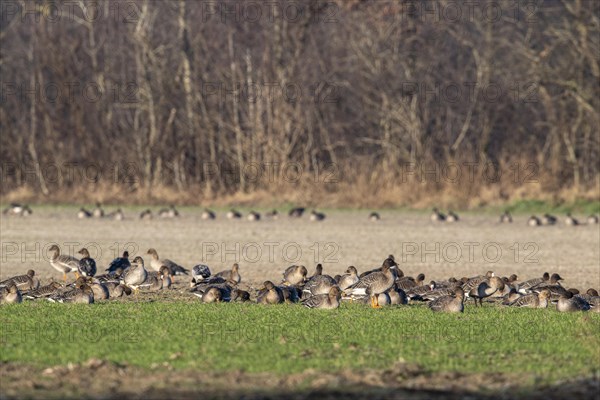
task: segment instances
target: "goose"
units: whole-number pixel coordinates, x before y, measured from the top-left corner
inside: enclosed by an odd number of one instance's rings
[[[335,309],[339,308],[341,296],[341,289],[337,286],[332,286],[329,290],[327,294],[321,294],[312,296],[302,301],[303,305],[308,308],[331,309]]]
[[[574,296],[572,292],[567,291],[559,297],[557,304],[557,311],[562,312],[588,311],[591,307],[589,303],[580,297]]]
[[[143,220],[149,220],[153,218],[152,212],[150,209],[146,209],[140,213],[139,218]]]
[[[228,219],[240,219],[242,218],[242,214],[238,211],[234,209],[229,210],[226,215]]]
[[[78,269],[79,274],[86,277],[92,277],[96,274],[97,270],[96,264],[95,260],[91,258],[87,248],[83,248],[77,253],[82,255],[84,257],[79,260]]]
[[[121,271],[124,271],[130,267],[129,255],[129,251],[124,251],[122,255],[122,257],[118,257],[113,260],[105,271],[109,273],[115,273],[120,267]]]
[[[55,244],[48,249],[51,253],[50,260],[49,260],[52,267],[63,274],[63,278],[66,283],[66,273],[74,272],[77,276],[78,273],[79,259],[68,255],[61,255],[59,246]]]
[[[305,266],[301,265],[292,265],[285,270],[283,276],[283,280],[282,284],[285,285],[296,286],[304,283],[306,279],[307,274],[307,270]]]
[[[223,296],[222,291],[215,287],[209,287],[201,296],[202,302],[207,303],[221,302],[223,300]]]
[[[439,208],[433,208],[432,213],[430,217],[431,221],[436,222],[446,221],[446,216],[437,209]]]
[[[347,269],[345,274],[341,276],[339,280],[337,280],[338,285],[341,290],[344,290],[357,283],[359,280],[357,269],[353,266],[349,266]]]
[[[600,218],[596,215],[592,214],[588,216],[586,220],[587,224],[591,224],[590,225],[594,224],[598,224]]]
[[[246,302],[250,301],[250,295],[247,291],[239,289],[236,288],[231,291],[231,302]]]
[[[107,218],[111,218],[111,219],[119,221],[124,220],[124,214],[120,207],[118,209],[108,214],[107,213]]]
[[[118,282],[107,282],[103,284],[107,287],[107,288],[109,292],[109,297],[112,298],[116,298],[123,297],[123,295],[127,295],[127,296],[131,294],[131,289],[123,284],[122,284]]]
[[[12,282],[19,288],[25,290],[29,290],[34,289],[34,281],[33,279],[35,275],[35,271],[30,269],[26,274],[12,277],[0,282],[0,286],[8,286]],[[38,283],[39,285],[39,280]]]
[[[427,300],[432,301],[445,296],[453,296],[456,290],[456,288],[461,286],[449,287],[439,287],[441,288],[435,287],[432,283],[432,287],[428,287],[428,290],[423,291],[423,293],[419,295],[423,300]],[[413,294],[410,291],[406,293],[409,293]]]
[[[40,287],[34,290],[27,292],[26,297],[32,299],[51,296],[55,294],[64,287],[58,282],[52,280],[49,284]]]
[[[371,212],[369,215],[369,220],[375,222],[380,220],[381,219],[380,215],[376,212]]]
[[[576,226],[580,225],[579,221],[576,218],[572,217],[571,213],[567,213],[565,220],[565,224],[569,226]]]
[[[302,292],[297,287],[291,286],[278,286],[278,287],[282,294],[285,303],[296,303],[301,300],[300,299],[302,296]]]
[[[91,288],[93,293],[94,301],[99,300],[106,300],[110,298],[110,294],[109,290],[105,285],[105,284],[101,282],[97,279],[92,279],[88,284],[90,288]]]
[[[27,205],[22,205],[18,203],[11,203],[8,207],[3,210],[2,214],[7,215],[14,215],[24,217],[30,216],[33,212],[29,206]]]
[[[94,296],[93,291],[89,285],[88,285],[85,277],[79,276],[75,283],[75,288],[68,289],[60,293],[57,293],[47,298],[52,302],[69,303],[73,303],[90,304],[94,302]]]
[[[324,213],[321,213],[314,210],[312,210],[311,213],[310,217],[310,221],[321,221],[325,220],[326,217]]]
[[[535,216],[532,215],[528,220],[527,223],[529,226],[536,227],[542,225],[542,224],[539,218]]]
[[[408,290],[414,287],[421,286],[423,283],[425,279],[425,274],[421,273],[416,278],[410,277],[405,276],[398,279],[397,278],[396,284],[397,282],[398,287],[404,290]]]
[[[555,225],[557,221],[557,218],[547,213],[542,216],[541,221],[542,225]]]
[[[179,213],[176,209],[174,205],[170,205],[169,208],[164,208],[159,210],[158,215],[161,218],[174,218],[179,217]]]
[[[408,298],[404,290],[403,290],[396,285],[398,284],[394,284],[391,289],[390,289],[386,292],[390,300],[390,304],[393,305],[404,305],[408,303]]]
[[[500,223],[512,223],[512,217],[508,210],[505,210],[503,214],[501,214],[500,219]]]
[[[205,208],[202,213],[201,215],[201,219],[206,220],[212,220],[216,219],[216,214],[211,210]]]
[[[548,304],[551,294],[548,289],[544,289],[537,293],[531,293],[517,298],[507,305],[514,307],[539,308],[547,308]]]
[[[210,277],[211,276],[211,272],[209,266],[204,264],[196,264],[192,269],[192,284],[195,284],[200,282]]]
[[[534,287],[542,283],[546,282],[550,280],[550,276],[548,272],[544,272],[543,276],[540,278],[534,278],[523,282],[519,285],[518,285],[517,291],[523,294],[528,294],[531,290]]]
[[[22,295],[14,281],[9,281],[7,286],[0,288],[0,304],[14,304],[22,302]]]
[[[575,296],[580,297],[589,302],[590,302],[593,297],[598,297],[599,295],[598,291],[592,288],[590,288],[583,294],[579,294]]]
[[[277,287],[270,281],[265,281],[262,287],[259,292],[257,299],[257,303],[262,304],[279,304],[284,302],[283,295],[281,289]]]
[[[404,275],[403,271],[399,269],[398,265],[395,261],[395,257],[394,256],[390,254],[384,263],[388,263],[390,267],[394,267],[395,271],[396,278],[398,279],[403,277]],[[359,279],[372,273],[377,271],[381,271],[383,269],[380,267],[375,269],[369,270],[364,272],[359,275]]]
[[[352,295],[369,295],[371,299],[371,305],[374,309],[380,307],[377,301],[377,295],[378,295],[387,291],[394,285],[396,277],[393,270],[390,268],[395,268],[391,265],[389,257],[384,262],[380,271],[373,272],[363,277],[355,284],[349,287],[346,292]]]
[[[92,211],[92,216],[95,218],[100,218],[104,217],[104,211],[102,208],[100,203],[98,202],[97,201],[96,206]]]
[[[259,221],[261,217],[261,216],[258,212],[252,211],[250,211],[247,217],[248,221]]]
[[[464,311],[464,293],[462,288],[457,287],[454,291],[453,295],[448,295],[440,297],[430,302],[428,305],[431,310],[435,312],[442,312],[459,313]]]
[[[188,275],[188,270],[172,261],[168,259],[159,259],[158,253],[154,248],[150,248],[146,253],[151,255],[150,267],[156,271],[159,271],[161,266],[165,265],[170,269],[171,275],[175,275],[182,274]]]
[[[468,293],[472,290],[478,288],[478,287],[481,283],[486,281],[493,277],[494,277],[494,273],[492,271],[488,271],[485,275],[481,275],[470,278],[462,285],[462,288],[464,292],[468,297]]]
[[[79,211],[77,213],[77,218],[82,219],[84,219],[92,217],[92,213],[84,208],[82,206]]]
[[[317,264],[315,275],[308,280],[304,285],[303,292],[313,295],[327,294],[333,286],[337,286],[336,282],[331,276],[322,274],[322,264]]]
[[[501,304],[505,305],[509,305],[514,302],[521,297],[525,296],[519,292],[518,292],[516,288],[511,288],[508,293],[504,295]]]
[[[139,286],[143,284],[147,278],[148,274],[144,266],[144,260],[138,256],[134,258],[134,259],[130,267],[126,270],[121,278],[121,283],[128,287],[132,288],[136,294],[139,292]]]
[[[554,273],[551,275],[549,280],[545,280],[534,285],[530,287],[531,290],[536,289],[540,289],[544,287],[557,285],[560,286],[560,282],[559,281],[564,279],[557,273]]]
[[[143,289],[151,291],[158,291],[164,288],[169,288],[171,285],[170,273],[170,269],[164,265],[160,267],[159,271],[152,271],[147,273],[147,277],[144,283],[140,285],[140,289]]]
[[[499,291],[503,290],[505,285],[502,279],[493,275],[492,277],[483,282],[480,283],[477,287],[472,289],[467,293],[467,297],[473,298],[476,306],[477,306],[477,300],[479,300],[479,305],[482,306],[482,302],[483,298],[489,297]]]
[[[279,218],[279,214],[277,210],[275,209],[271,211],[266,213],[265,216],[266,218],[270,218],[271,219],[276,220]]]
[[[227,270],[221,271],[214,275],[216,277],[220,277],[225,279],[226,280],[232,281],[236,283],[236,284],[240,283],[241,279],[241,275],[239,273],[239,265],[238,263],[234,263],[231,269],[232,270]]]
[[[302,216],[305,211],[305,208],[303,207],[295,207],[297,208],[293,208],[288,212],[288,216],[290,217],[297,218],[303,217]]]
[[[450,210],[446,218],[446,222],[457,222],[459,221],[459,217],[457,214]]]

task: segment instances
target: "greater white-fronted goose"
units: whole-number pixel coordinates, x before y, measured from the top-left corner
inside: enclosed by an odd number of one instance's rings
[[[562,312],[588,311],[591,307],[589,303],[580,297],[575,297],[571,291],[565,291],[559,298],[557,304],[557,311]]]
[[[534,227],[541,226],[542,224],[539,218],[535,216],[531,215],[533,216],[530,216],[527,222],[528,225]]]
[[[152,212],[150,209],[146,209],[140,213],[139,218],[143,220],[149,220],[153,218]]]
[[[202,213],[201,215],[201,219],[206,220],[212,220],[216,219],[216,214],[211,210],[205,208]]]
[[[325,220],[326,217],[324,213],[318,212],[316,210],[312,210],[310,216],[310,221],[321,221]]]
[[[301,265],[292,265],[285,270],[283,276],[283,284],[286,285],[296,286],[304,283],[306,279],[307,274],[307,270],[305,266]]]
[[[548,289],[544,289],[537,293],[531,293],[517,298],[508,305],[510,306],[516,307],[537,308],[547,308],[551,294]]]
[[[258,221],[261,219],[261,215],[258,212],[252,211],[251,210],[247,216],[247,219],[250,221]]]
[[[505,210],[503,214],[501,214],[500,219],[500,223],[512,223],[512,217],[508,210]]]
[[[77,274],[79,263],[79,259],[68,255],[63,255],[60,253],[60,249],[58,245],[52,245],[49,249],[51,254],[49,260],[52,267],[63,274],[63,278],[66,283],[66,274],[71,272],[75,272]]]
[[[379,213],[375,212],[371,212],[369,215],[369,220],[375,222],[380,220],[381,218]]]
[[[288,216],[290,217],[297,218],[303,217],[302,216],[305,211],[305,208],[303,207],[295,207],[297,208],[293,208],[288,212]]]
[[[119,207],[118,209],[108,214],[107,213],[107,218],[108,218],[119,221],[126,219],[125,218],[123,211]]]
[[[279,218],[279,214],[277,210],[275,209],[271,211],[266,213],[265,216],[267,218],[271,219],[276,220]]]
[[[121,282],[125,285],[134,290],[136,294],[139,290],[139,286],[143,284],[147,278],[147,272],[144,266],[144,261],[140,256],[136,256],[130,266],[123,274],[121,278]]]
[[[336,286],[332,286],[329,290],[327,294],[322,294],[314,295],[302,301],[303,305],[308,308],[331,309],[336,309],[340,306],[341,292],[340,288]]]
[[[435,312],[441,312],[458,313],[464,311],[464,293],[462,288],[458,287],[454,290],[454,295],[448,295],[440,297],[428,303],[430,309]]]
[[[446,220],[446,216],[437,209],[439,208],[433,208],[432,213],[430,217],[431,221],[436,222],[441,222]]]
[[[588,216],[586,220],[587,224],[598,224],[600,219],[597,215],[592,214]]]
[[[0,286],[9,286],[10,282],[12,282],[21,290],[30,290],[34,289],[34,281],[35,271],[30,269],[26,274],[12,277],[0,282]],[[39,280],[38,283],[39,285]]]
[[[557,218],[547,213],[543,215],[541,219],[541,224],[544,225],[555,225],[557,221]]]
[[[129,255],[128,251],[124,251],[122,257],[118,257],[113,260],[105,271],[109,273],[114,273],[120,268],[122,272],[123,271],[130,267]]]
[[[448,214],[446,217],[446,222],[458,222],[459,220],[459,216],[455,213],[453,211],[449,210]]]
[[[234,263],[231,269],[222,271],[219,272],[214,275],[216,277],[220,277],[226,280],[234,282],[237,284],[241,282],[241,276],[239,272],[239,265],[238,263]]]
[[[92,217],[92,213],[84,208],[82,206],[79,211],[77,213],[77,218],[82,219],[84,219]]]
[[[313,295],[327,294],[333,286],[337,286],[336,281],[330,276],[322,273],[322,264],[317,264],[315,275],[308,280],[304,285],[303,292]]]
[[[22,302],[22,296],[17,286],[13,281],[9,281],[8,285],[4,287],[0,288],[0,304],[13,304]]]
[[[150,267],[155,271],[159,271],[161,266],[165,266],[169,268],[172,276],[181,274],[188,275],[188,270],[174,262],[169,259],[160,259],[158,253],[154,248],[150,248],[146,253],[151,255]]]
[[[384,262],[381,271],[377,271],[369,274],[363,277],[354,285],[348,288],[345,292],[351,295],[368,295],[371,299],[371,306],[374,308],[379,308],[377,301],[377,295],[386,292],[394,285],[396,277],[393,271],[388,258]]]
[[[179,213],[176,209],[174,205],[170,205],[168,208],[164,208],[159,210],[157,215],[161,218],[174,218],[179,217]]]
[[[92,211],[92,216],[95,218],[100,218],[104,217],[104,211],[102,208],[100,203],[98,202],[97,201],[96,206]]]
[[[567,213],[566,217],[565,218],[565,224],[569,226],[576,226],[580,225],[579,221],[576,218],[572,217],[571,213]]]
[[[349,266],[346,271],[347,272],[343,275],[339,277],[341,278],[337,281],[340,289],[344,290],[357,283],[359,280],[357,269],[353,266]]]
[[[231,210],[227,212],[226,217],[229,219],[240,219],[242,218],[242,214],[238,211],[234,209],[231,209]]]
[[[79,260],[78,269],[79,274],[86,277],[92,277],[96,274],[97,270],[96,264],[95,260],[91,258],[87,248],[83,248],[77,253],[82,255],[84,257]]]
[[[280,288],[276,287],[271,281],[265,281],[262,287],[259,292],[257,299],[257,303],[262,304],[279,304],[284,302],[284,297]]]

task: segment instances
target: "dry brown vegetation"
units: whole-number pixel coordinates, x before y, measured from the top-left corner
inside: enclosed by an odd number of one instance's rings
[[[3,1],[0,28],[2,95],[0,114],[3,200],[72,201],[110,200],[143,203],[164,201],[192,204],[199,201],[252,203],[296,202],[351,206],[424,205],[441,201],[468,206],[526,198],[557,199],[598,198],[599,184],[600,66],[600,7],[598,2],[559,0],[528,4],[482,1],[470,6],[457,2],[359,1],[194,2],[178,1],[79,2],[71,7],[46,1]],[[437,168],[435,174],[418,174]]]

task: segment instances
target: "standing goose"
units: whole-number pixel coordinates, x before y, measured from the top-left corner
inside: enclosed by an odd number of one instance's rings
[[[25,275],[21,275],[12,277],[0,282],[0,286],[9,286],[10,282],[12,282],[21,289],[25,290],[29,290],[34,289],[34,281],[33,279],[35,275],[35,271],[30,269]],[[39,285],[39,280],[38,283]]]
[[[571,213],[567,213],[565,220],[565,224],[569,226],[576,226],[580,225],[579,221],[576,218],[572,217]]]
[[[369,215],[369,220],[375,222],[380,220],[381,219],[380,215],[376,212],[371,212]]]
[[[312,295],[327,294],[333,286],[337,286],[336,282],[331,276],[322,274],[322,264],[318,264],[316,268],[316,272],[314,276],[309,279],[304,286],[303,291]]]
[[[403,271],[399,269],[398,265],[395,261],[395,257],[394,256],[390,254],[386,260],[385,259],[384,264],[388,264],[392,269],[392,266],[395,270],[395,274],[397,279],[401,279],[404,275]],[[364,272],[359,275],[359,278],[362,278],[374,272],[382,270],[382,267],[370,270]]]
[[[283,284],[285,285],[294,286],[302,284],[305,282],[307,274],[307,270],[305,266],[301,265],[294,265],[289,267],[284,271],[283,278]]]
[[[437,209],[439,208],[433,208],[432,213],[430,217],[431,221],[436,222],[441,222],[446,220],[446,216]]]
[[[113,260],[105,271],[109,273],[115,273],[120,267],[121,271],[124,271],[130,267],[129,255],[128,251],[124,251],[122,255],[122,257],[118,257]]]
[[[454,291],[454,295],[448,295],[440,297],[430,302],[428,305],[431,310],[435,312],[445,312],[456,313],[464,311],[464,293],[461,287],[457,287]]]
[[[104,211],[102,208],[100,203],[98,202],[97,202],[95,207],[92,212],[92,216],[95,218],[100,218],[104,217]]]
[[[153,218],[152,212],[150,209],[146,209],[140,213],[139,218],[143,220],[149,220]]]
[[[216,219],[216,214],[212,211],[206,208],[205,208],[202,213],[201,215],[201,219],[206,220],[212,220]]]
[[[488,271],[485,275],[481,275],[470,278],[462,285],[462,290],[463,288],[464,293],[468,294],[471,290],[478,288],[478,287],[481,283],[486,281],[493,277],[494,277],[494,273],[492,271]]]
[[[258,221],[262,218],[261,217],[260,213],[254,211],[250,211],[248,215],[247,216],[247,220],[250,221]]]
[[[482,306],[482,302],[483,298],[489,297],[499,291],[503,290],[505,285],[502,279],[498,277],[494,276],[487,280],[480,283],[477,287],[470,290],[467,294],[467,296],[473,298],[475,302],[475,305],[477,305],[477,300],[479,300],[479,305]]]
[[[188,270],[172,261],[169,259],[160,259],[157,252],[154,248],[150,248],[146,253],[151,255],[150,267],[156,271],[159,271],[161,266],[165,266],[169,268],[172,276],[180,274],[188,275]]]
[[[284,302],[284,298],[281,289],[277,287],[270,281],[265,281],[262,288],[260,289],[259,294],[257,298],[257,303],[262,304],[279,304]]]
[[[13,281],[9,281],[8,286],[0,288],[0,304],[13,304],[22,302],[22,296],[17,286]]]
[[[547,213],[543,215],[541,219],[541,224],[544,225],[555,225],[557,221],[557,218]]]
[[[565,291],[559,298],[557,304],[557,311],[562,312],[566,312],[587,311],[591,308],[589,303],[580,297],[575,297],[571,291]]]
[[[528,219],[527,224],[530,226],[534,227],[541,226],[542,224],[539,218],[533,215]]]
[[[229,219],[240,219],[242,218],[242,214],[238,211],[234,209],[231,209],[231,210],[227,212],[226,217]]]
[[[136,256],[130,266],[124,273],[121,279],[121,283],[133,289],[136,294],[139,290],[139,286],[143,284],[146,279],[148,274],[144,266],[144,261],[141,257]]]
[[[341,290],[344,290],[357,283],[359,280],[357,269],[353,266],[349,266],[347,269],[345,274],[341,276],[339,280],[338,281],[338,285]]]
[[[346,292],[352,295],[369,295],[371,299],[371,305],[374,309],[380,307],[377,301],[377,297],[378,295],[387,291],[395,284],[395,275],[393,271],[388,258],[384,262],[381,271],[377,271],[367,275],[362,278],[358,282],[347,289]]]
[[[58,245],[53,245],[48,249],[51,253],[50,260],[49,260],[52,267],[63,274],[64,281],[66,281],[66,274],[74,271],[77,276],[78,265],[79,267],[79,261],[77,258],[67,255],[60,255],[60,249]]]
[[[321,221],[325,220],[326,217],[324,213],[317,212],[316,210],[312,210],[311,213],[310,217],[310,221]]]
[[[512,217],[508,210],[505,210],[503,214],[501,214],[500,219],[500,223],[512,223]]]
[[[587,224],[591,224],[590,225],[594,224],[598,224],[600,218],[596,215],[592,214],[588,216],[586,220]]]
[[[170,205],[169,208],[164,208],[159,210],[158,215],[161,218],[174,218],[179,217],[179,213],[176,209],[174,205]]]
[[[509,306],[517,307],[538,308],[547,308],[548,304],[551,294],[548,289],[544,289],[537,293],[533,293],[519,297],[509,304]]]
[[[459,221],[459,217],[457,214],[450,210],[446,218],[446,222],[457,222]]]
[[[96,264],[95,260],[91,258],[87,248],[83,248],[77,253],[80,254],[84,257],[79,260],[78,269],[80,275],[87,277],[92,277],[96,274],[97,270]]]
[[[77,213],[77,218],[82,219],[84,219],[92,217],[92,213],[84,208],[82,206],[79,211]]]
[[[302,301],[303,305],[308,308],[331,309],[336,309],[340,306],[341,292],[340,288],[336,286],[332,286],[327,294],[321,294],[312,296]]]
[[[295,207],[297,208],[293,208],[288,212],[288,216],[290,217],[297,218],[303,217],[302,216],[305,211],[305,208],[303,207]]]
[[[239,265],[238,263],[234,263],[231,269],[232,270],[226,270],[219,272],[213,276],[224,278],[225,280],[235,282],[236,284],[240,283],[241,279],[241,275],[239,273]]]

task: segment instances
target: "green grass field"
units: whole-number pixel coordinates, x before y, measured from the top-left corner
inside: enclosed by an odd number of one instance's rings
[[[170,302],[102,303],[89,306],[37,302],[0,307],[1,335],[0,360],[43,367],[98,358],[148,369],[166,362],[175,369],[192,369],[200,371],[220,371],[239,370],[247,372],[294,373],[309,369],[329,372],[346,369],[384,369],[403,362],[419,365],[427,372],[458,371],[465,373],[487,372],[526,375],[538,383],[598,374],[600,362],[600,314],[590,313],[561,314],[552,309],[540,310],[509,309],[489,306],[479,309],[468,307],[463,315],[433,314],[427,307],[411,306],[374,310],[360,304],[344,304],[336,311],[312,310],[293,305],[265,307],[253,304],[217,304],[209,305]]]

